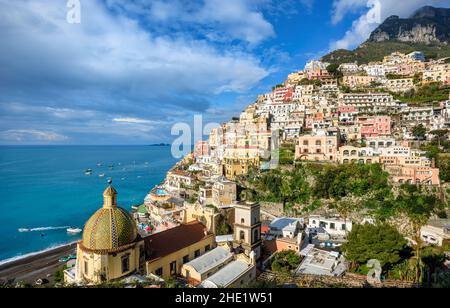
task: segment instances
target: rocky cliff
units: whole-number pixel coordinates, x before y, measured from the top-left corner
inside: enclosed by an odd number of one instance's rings
[[[397,40],[401,42],[432,44],[434,43],[447,44],[450,42],[450,9],[442,8],[436,8],[429,6],[425,6],[418,10],[410,18],[400,18],[397,16],[392,16],[388,18],[376,29],[372,33],[368,41],[369,42],[379,42],[389,40]]]

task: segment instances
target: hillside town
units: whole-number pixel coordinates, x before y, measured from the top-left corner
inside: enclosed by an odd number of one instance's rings
[[[262,94],[237,117],[211,130],[208,138],[195,144],[194,150],[171,169],[163,183],[151,189],[143,204],[134,207],[132,215],[117,206],[117,192],[111,184],[104,192],[104,206],[86,222],[82,240],[78,243],[76,261],[64,271],[65,284],[102,284],[114,281],[150,281],[153,286],[166,285],[203,288],[286,285],[309,286],[363,286],[367,284],[368,260],[380,256],[381,272],[374,285],[399,287],[438,283],[449,275],[450,227],[448,196],[450,141],[448,131],[450,120],[450,62],[448,58],[429,60],[420,50],[407,54],[396,52],[385,56],[382,61],[361,65],[354,63],[331,64],[312,60],[302,70],[289,74],[284,82],[274,87],[270,93]],[[439,255],[444,259],[432,268],[423,259],[419,275],[416,265],[420,255]],[[382,260],[384,249],[397,252],[388,260]],[[358,254],[358,249],[367,251],[366,260]],[[357,241],[364,236],[369,237],[365,243]],[[402,256],[407,250],[409,257]]]

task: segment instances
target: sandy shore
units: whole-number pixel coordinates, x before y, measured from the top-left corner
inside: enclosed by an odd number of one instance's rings
[[[65,265],[65,263],[59,261],[59,259],[75,253],[76,247],[76,243],[73,243],[55,248],[44,252],[29,256],[0,265],[0,283],[6,282],[12,284],[21,281],[33,283],[39,278],[43,279],[43,278],[47,279],[51,284],[53,281],[53,274],[61,267]],[[52,275],[49,277],[46,275]]]

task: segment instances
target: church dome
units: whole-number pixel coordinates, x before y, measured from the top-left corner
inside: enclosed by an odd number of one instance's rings
[[[95,212],[89,219],[85,225],[82,238],[82,246],[90,250],[99,251],[113,251],[118,250],[122,247],[132,243],[136,240],[138,234],[136,226],[134,221],[130,214],[125,210],[117,206],[117,191],[110,185],[103,193],[104,199],[104,203],[103,207]]]

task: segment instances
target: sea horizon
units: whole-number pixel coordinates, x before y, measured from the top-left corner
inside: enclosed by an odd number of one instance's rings
[[[4,214],[0,218],[0,264],[2,264],[79,240],[82,234],[74,235],[67,234],[66,227],[83,227],[86,221],[102,204],[102,193],[107,184],[107,178],[111,177],[118,192],[119,205],[130,211],[132,205],[141,204],[146,194],[156,185],[163,181],[168,170],[179,160],[172,157],[169,146],[133,145],[0,145],[1,149],[0,154],[0,197],[3,201],[0,207]],[[35,232],[19,232],[18,228],[35,228]],[[84,173],[87,168],[93,169],[93,173],[90,177]],[[113,170],[109,170],[108,164],[114,164]],[[101,167],[96,165],[102,163]]]

